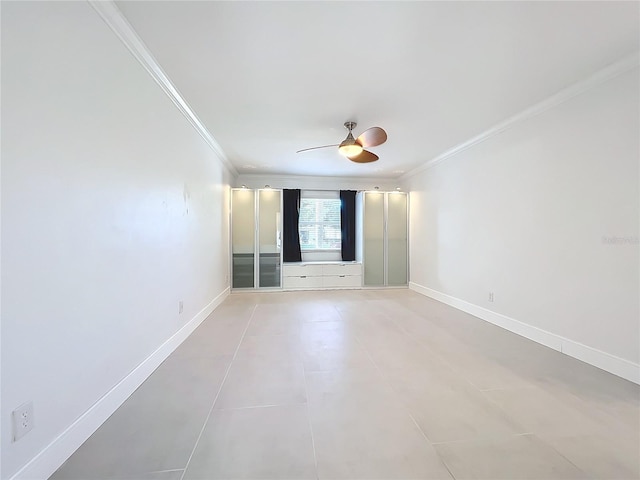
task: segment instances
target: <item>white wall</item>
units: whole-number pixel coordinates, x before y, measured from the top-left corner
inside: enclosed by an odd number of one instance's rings
[[[206,306],[226,291],[228,270],[228,197],[232,178],[208,146],[94,10],[86,2],[2,2],[2,376],[1,409],[2,479],[9,478],[41,451]],[[30,399],[34,403],[36,428],[16,443],[12,442],[10,423],[11,410]],[[178,301],[184,301],[184,314],[178,315]]]
[[[640,361],[639,262],[639,80],[637,67],[538,115],[524,121],[408,179],[411,207],[411,280],[416,288],[424,287],[506,316],[564,339],[561,344],[581,349],[586,346],[583,359],[607,359],[632,367]],[[625,238],[609,244],[607,239],[615,236]],[[494,292],[495,302],[488,302],[489,292]]]

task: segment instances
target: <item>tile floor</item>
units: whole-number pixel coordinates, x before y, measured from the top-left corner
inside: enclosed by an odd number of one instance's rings
[[[51,478],[55,480],[330,479],[558,479],[573,478],[636,479],[640,477],[640,387],[510,333],[407,289],[344,291],[256,293],[233,294],[193,333],[74,455]]]

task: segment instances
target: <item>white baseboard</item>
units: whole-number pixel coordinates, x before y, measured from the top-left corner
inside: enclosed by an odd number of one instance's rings
[[[418,284],[411,281],[408,287],[412,290],[446,304],[524,337],[613,374],[640,385],[640,365],[594,348],[527,324],[468,302]]]
[[[228,287],[198,313],[185,325],[159,347],[147,358],[94,404],[89,409],[20,470],[12,476],[10,480],[45,480],[55,472],[127,399],[180,344],[215,310],[229,294]]]

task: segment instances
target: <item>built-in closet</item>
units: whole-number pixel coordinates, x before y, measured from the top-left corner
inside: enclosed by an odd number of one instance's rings
[[[281,227],[282,191],[268,188],[256,190],[241,188],[232,190],[231,202],[232,222],[231,248],[232,254],[232,288],[281,288],[281,250]]]
[[[407,285],[408,277],[408,197],[406,193],[397,191],[388,192],[374,191],[360,192],[358,199],[358,209],[361,213],[358,228],[362,235],[361,240],[357,244],[357,259],[363,263],[363,280],[364,286],[402,286]]]
[[[231,252],[231,288],[236,289],[282,289],[347,288],[397,286],[406,286],[408,281],[408,195],[403,192],[363,191],[356,195],[356,262],[326,261],[282,262],[282,190],[269,188],[261,189],[233,188],[231,196]]]

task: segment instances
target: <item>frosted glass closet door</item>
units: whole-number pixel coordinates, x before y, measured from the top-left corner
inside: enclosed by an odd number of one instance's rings
[[[387,239],[387,284],[392,286],[397,285],[407,285],[407,195],[402,193],[388,193]]]
[[[281,263],[280,259],[281,251],[280,237],[281,191],[277,190],[259,190],[259,287],[280,287],[281,283]]]
[[[255,246],[255,202],[254,191],[243,189],[241,190],[232,190],[232,288],[254,288],[254,272],[255,260],[254,256]]]
[[[364,266],[364,284],[369,286],[374,285],[384,285],[384,193],[369,192],[365,192],[364,197],[363,242],[364,244],[363,250],[364,254],[363,262]]]

